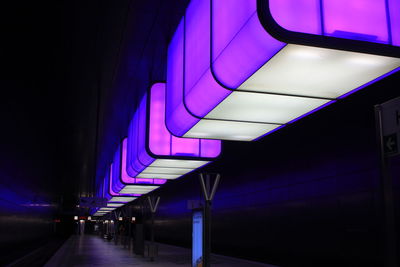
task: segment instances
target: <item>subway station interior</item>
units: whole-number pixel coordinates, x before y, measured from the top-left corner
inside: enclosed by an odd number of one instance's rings
[[[56,1],[6,1],[1,8],[2,46],[1,61],[3,66],[0,106],[0,266],[199,266],[332,267],[400,267],[400,62],[400,0],[62,0]]]

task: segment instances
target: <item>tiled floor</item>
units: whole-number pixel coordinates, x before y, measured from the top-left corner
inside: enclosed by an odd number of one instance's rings
[[[115,243],[104,240],[97,236],[86,235],[82,236],[73,236],[69,239],[65,243],[49,261],[44,267],[84,266],[141,266],[145,267],[152,266],[161,266],[165,267],[182,266],[190,266],[191,251],[188,249],[166,245],[158,244],[159,248],[159,254],[154,262],[148,261],[150,259],[135,255],[128,250],[119,245],[115,245]],[[270,265],[245,261],[217,255],[212,255],[212,266],[225,267],[262,267],[275,267]]]

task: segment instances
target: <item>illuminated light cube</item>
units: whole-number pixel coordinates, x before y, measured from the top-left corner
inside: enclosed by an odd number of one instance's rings
[[[165,179],[143,178],[137,178],[129,176],[127,172],[126,164],[127,160],[127,145],[128,141],[126,137],[118,148],[114,156],[114,160],[112,165],[111,180],[112,191],[121,194],[146,194],[158,188],[167,181]]]
[[[180,137],[251,141],[270,133],[350,94],[398,70],[400,63],[400,0],[192,0],[189,5],[184,16],[175,33],[168,50],[166,124],[171,133]]]
[[[110,167],[109,174],[106,178],[105,189],[106,187],[105,194],[105,198],[108,199],[108,203],[114,202],[127,203],[137,199],[137,197],[142,195],[139,193],[121,193],[116,190],[114,184],[114,176],[115,172],[114,163],[112,163]]]
[[[181,138],[173,136],[168,130],[165,124],[165,111],[166,91],[164,83],[156,83],[151,87],[149,92],[143,97],[131,122],[129,130],[128,139],[123,141],[122,150],[121,154],[123,159],[127,155],[126,167],[122,167],[121,181],[125,183],[137,183],[139,178],[146,179],[154,179],[152,183],[157,185],[157,179],[176,179],[190,172],[207,164],[218,157],[221,151],[221,140],[207,140],[195,138]],[[132,190],[123,191],[128,193],[133,192]],[[127,148],[125,151],[125,141]]]

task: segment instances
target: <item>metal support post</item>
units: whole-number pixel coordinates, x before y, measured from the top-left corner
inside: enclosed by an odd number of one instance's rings
[[[203,266],[207,267],[211,267],[211,209],[212,201],[215,195],[220,179],[220,175],[216,173],[214,184],[211,186],[210,174],[206,174],[205,177],[201,172],[199,176],[203,194],[205,199],[204,212],[204,221],[203,226],[204,224],[203,241]]]
[[[150,240],[150,250],[149,248],[150,260],[153,261],[154,261],[155,252],[154,235],[154,215],[157,209],[160,199],[160,197],[156,197],[156,198],[148,196],[148,198],[151,214],[151,221]]]

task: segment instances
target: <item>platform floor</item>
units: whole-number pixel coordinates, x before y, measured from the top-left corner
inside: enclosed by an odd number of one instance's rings
[[[71,236],[47,263],[44,267],[84,266],[141,266],[145,267],[150,266],[161,266],[165,267],[182,266],[190,266],[191,252],[189,249],[162,244],[158,244],[159,250],[159,254],[155,261],[151,262],[148,258],[136,255],[120,245],[116,245],[112,242],[104,240],[97,236],[86,235],[80,236]],[[212,255],[211,266],[226,267],[262,267],[276,267],[276,266],[237,259],[218,255]]]

